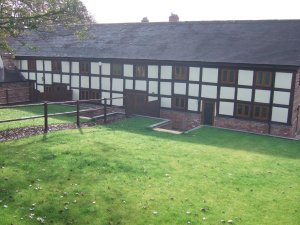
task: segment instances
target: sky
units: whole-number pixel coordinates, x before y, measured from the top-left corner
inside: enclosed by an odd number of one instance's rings
[[[143,17],[147,17],[150,22],[164,22],[168,21],[169,16],[173,13],[178,15],[180,21],[222,20],[243,20],[266,19],[300,19],[300,0],[81,0],[93,16],[97,23],[112,23],[135,22],[140,22]]]

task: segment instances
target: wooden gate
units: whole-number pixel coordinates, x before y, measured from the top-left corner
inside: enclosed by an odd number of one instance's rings
[[[126,91],[125,94],[126,98],[125,99],[125,104],[126,114],[129,116],[133,114],[143,115],[155,117],[159,117],[160,115],[159,102],[158,100],[152,101],[148,101],[147,97],[147,93],[142,91]]]

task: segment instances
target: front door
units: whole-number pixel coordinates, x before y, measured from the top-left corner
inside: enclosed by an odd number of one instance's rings
[[[206,125],[213,125],[214,113],[214,102],[204,101],[203,102],[203,124]]]

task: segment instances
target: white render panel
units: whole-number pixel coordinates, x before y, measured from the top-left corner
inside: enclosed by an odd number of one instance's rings
[[[72,89],[72,99],[75,100],[79,100],[79,90],[77,89]]]
[[[209,98],[216,99],[217,97],[217,86],[207,85],[202,85],[201,93],[201,97],[205,98]]]
[[[157,96],[156,96],[148,96],[148,102],[154,101],[159,99],[158,98]]]
[[[112,105],[117,106],[123,106],[123,99],[122,98],[120,99],[113,99],[112,101]],[[117,93],[112,93],[112,98],[116,98],[123,97],[123,94]]]
[[[124,76],[127,77],[133,77],[133,65],[129,64],[124,64]]]
[[[101,80],[101,89],[104,90],[110,90],[110,78],[104,77],[102,77]]]
[[[242,88],[238,88],[237,95],[237,100],[244,101],[251,101],[252,95],[252,89]]]
[[[133,80],[126,79],[125,82],[125,89],[129,89],[132,90],[133,88]]]
[[[267,90],[255,90],[255,100],[254,100],[255,102],[266,103],[270,103],[270,95],[271,91]]]
[[[91,88],[94,89],[100,89],[100,84],[99,86],[100,78],[98,77],[91,77]]]
[[[177,94],[186,95],[186,83],[174,83],[174,94]]]
[[[14,60],[14,64],[20,71],[21,69],[21,65],[20,67],[21,61],[19,60]]]
[[[172,66],[161,66],[161,79],[172,79]]]
[[[149,65],[148,68],[148,78],[158,78],[158,66],[156,65]]]
[[[71,87],[79,87],[79,76],[71,76]]]
[[[189,67],[189,80],[192,81],[200,81],[200,68],[198,67]]]
[[[232,102],[224,102],[220,101],[219,106],[219,114],[232,116],[234,111],[234,103]]]
[[[37,60],[36,63],[37,71],[43,71],[43,60]]]
[[[26,79],[30,78],[29,77],[28,72],[22,72],[23,77]]]
[[[218,69],[216,68],[203,68],[202,77],[202,82],[218,83],[216,82],[218,82]]]
[[[220,90],[220,98],[225,99],[234,99],[235,95],[235,88],[231,87],[221,87]]]
[[[114,78],[113,80],[112,78],[112,90],[117,91],[118,91],[122,92],[123,90],[123,79]]]
[[[70,76],[68,75],[62,75],[62,83],[67,84],[71,83],[70,82]]]
[[[63,61],[61,62],[62,66],[62,72],[65,73],[70,73],[70,66],[68,61]]]
[[[99,75],[100,71],[99,67],[99,63],[97,62],[91,62],[91,74]]]
[[[271,120],[275,122],[278,122],[287,123],[288,117],[288,108],[274,107],[272,109],[272,116]]]
[[[194,111],[198,111],[198,100],[196,99],[188,99],[188,110]]]
[[[79,62],[73,62],[71,63],[72,67],[71,65],[71,71],[72,69],[71,73],[79,73]]]
[[[192,84],[190,83],[188,87],[188,95],[191,96],[198,97],[199,95],[199,84]]]
[[[101,74],[104,75],[110,75],[110,63],[102,63],[101,68]]]
[[[53,82],[56,83],[60,83],[60,74],[53,74]]]
[[[171,90],[172,86],[171,88],[171,83],[169,82],[160,82],[160,94],[163,95],[171,95]]]
[[[149,81],[149,91],[147,91],[151,94],[158,94],[158,82],[156,81]]]
[[[238,73],[238,83],[239,85],[243,85],[252,86],[253,82],[253,77],[254,72],[249,70],[239,70]]]
[[[26,60],[21,60],[21,67],[22,65],[21,69],[24,70],[28,70],[28,61]]]
[[[52,71],[52,67],[51,62],[50,60],[45,60],[44,63],[45,68],[43,69],[46,71]]]
[[[161,97],[161,107],[170,108],[171,108],[171,98],[169,98]]]
[[[44,82],[43,77],[43,73],[37,73],[37,83],[39,84],[43,84]]]
[[[135,83],[135,90],[146,91],[147,89],[147,82],[142,80],[136,80]]]
[[[52,74],[48,73],[45,73],[44,77],[45,75],[45,84],[52,84]]]
[[[110,92],[103,92],[102,91],[101,96],[102,99],[107,98],[109,99],[110,97]],[[110,104],[110,100],[107,100],[107,104]],[[104,100],[102,100],[102,103],[104,103]]]
[[[80,76],[81,78],[81,87],[84,88],[89,88],[89,77],[87,76]]]
[[[44,91],[44,86],[42,85],[37,85],[37,90],[43,93]]]
[[[293,74],[292,73],[276,72],[275,77],[275,88],[291,89],[292,78]]]
[[[273,103],[276,104],[289,105],[290,97],[290,92],[274,91]]]
[[[29,79],[32,80],[36,80],[36,76],[35,72],[29,72]]]

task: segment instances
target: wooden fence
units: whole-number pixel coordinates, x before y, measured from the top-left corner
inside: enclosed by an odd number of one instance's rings
[[[80,103],[99,103],[104,106],[103,107],[103,117],[104,123],[107,123],[107,115],[108,117],[107,108],[107,107],[112,105],[108,105],[107,102],[112,100],[115,99],[122,99],[125,97],[118,97],[114,98],[93,99],[85,100],[70,101],[56,102],[48,102],[33,104],[9,106],[0,107],[0,109],[18,108],[32,106],[43,106],[44,112],[44,114],[35,116],[25,117],[13,119],[4,120],[0,120],[0,123],[11,122],[21,121],[26,120],[31,120],[39,118],[44,118],[44,133],[47,133],[49,129],[48,120],[49,117],[65,115],[70,115],[75,114],[76,116],[76,121],[77,127],[80,127],[80,113],[85,112],[90,112],[95,111],[100,109],[98,108],[92,108],[84,109],[80,110]],[[53,105],[55,104],[74,104],[76,105],[76,109],[75,111],[56,113],[50,113],[50,115],[48,111],[48,107],[49,105]]]

